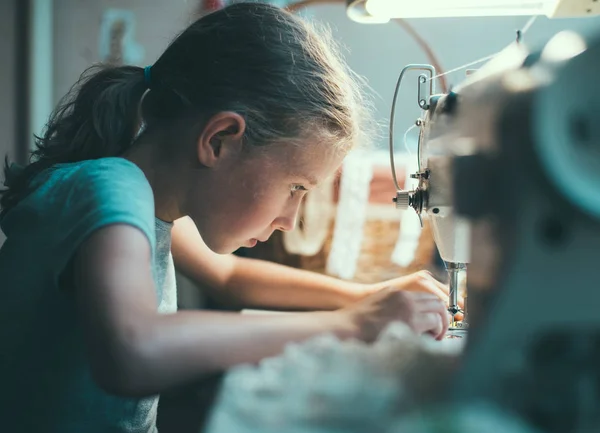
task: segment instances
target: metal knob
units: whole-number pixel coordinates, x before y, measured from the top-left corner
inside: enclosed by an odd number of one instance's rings
[[[409,208],[411,204],[411,192],[407,191],[397,191],[396,196],[393,200],[395,202],[397,210],[398,209],[405,210]]]

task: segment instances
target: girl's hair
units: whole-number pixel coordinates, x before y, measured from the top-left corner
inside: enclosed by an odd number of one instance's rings
[[[32,153],[32,161],[22,170],[16,173],[5,166],[6,189],[1,193],[0,206],[3,215],[26,195],[29,183],[34,176],[57,163],[64,163],[122,155],[133,142],[139,125],[140,103],[142,116],[147,128],[184,119],[207,119],[220,111],[232,111],[244,116],[246,123],[245,142],[254,145],[264,145],[280,141],[293,142],[303,137],[308,137],[348,149],[364,135],[361,125],[369,113],[357,79],[339,56],[329,32],[318,32],[305,21],[279,8],[261,3],[237,3],[200,18],[178,36],[148,71],[134,66],[95,66],[87,70],[53,112],[42,136],[36,138],[36,149]]]

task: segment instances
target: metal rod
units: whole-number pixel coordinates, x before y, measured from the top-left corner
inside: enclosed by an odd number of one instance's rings
[[[466,272],[466,264],[460,263],[446,262],[446,268],[449,275],[449,304],[448,311],[453,315],[463,311],[458,304],[458,298],[460,283],[461,283],[464,272]]]
[[[394,157],[395,150],[394,147],[394,129],[396,104],[401,85],[406,72],[416,70],[429,72],[430,76],[436,75],[435,69],[433,66],[424,64],[409,64],[402,69],[398,78],[393,97],[390,117],[389,134],[389,140],[390,162],[394,184],[397,191],[401,191],[397,178]],[[431,80],[429,90],[430,96],[434,93],[435,89]]]
[[[14,1],[15,7],[16,46],[15,53],[15,84],[14,88],[15,106],[14,142],[15,144],[14,150],[15,154],[14,159],[18,164],[25,165],[29,162],[30,146],[31,142],[30,131],[30,115],[29,111],[30,101],[30,89],[29,85],[30,69],[30,38],[31,34],[30,30],[31,26],[31,0],[23,0],[19,1]]]

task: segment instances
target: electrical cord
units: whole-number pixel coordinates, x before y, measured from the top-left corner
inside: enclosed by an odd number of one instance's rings
[[[443,93],[447,93],[447,83],[444,72],[436,55],[430,46],[416,30],[407,22],[401,19],[394,19],[393,21],[402,27],[405,32],[412,38],[423,51],[431,64],[438,71],[440,87]],[[301,0],[291,4],[286,7],[286,10],[295,13],[306,7],[318,5],[331,4],[346,4],[345,0]]]

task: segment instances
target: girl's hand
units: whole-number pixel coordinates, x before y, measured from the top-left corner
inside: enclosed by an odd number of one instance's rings
[[[432,274],[426,271],[422,271],[412,274],[376,284],[368,285],[363,289],[366,296],[375,293],[387,287],[400,291],[428,293],[437,297],[441,300],[448,306],[449,296],[449,289],[447,285],[443,284],[435,279]],[[459,296],[458,301],[460,308],[464,308],[464,303],[463,298]],[[463,315],[457,314],[455,319],[461,320]]]
[[[406,322],[417,334],[429,334],[438,340],[443,338],[449,326],[450,316],[447,311],[445,304],[436,296],[428,293],[399,290],[395,287],[387,287],[340,311],[348,317],[358,330],[358,338],[368,342],[375,340],[381,331],[390,323],[396,321]]]

